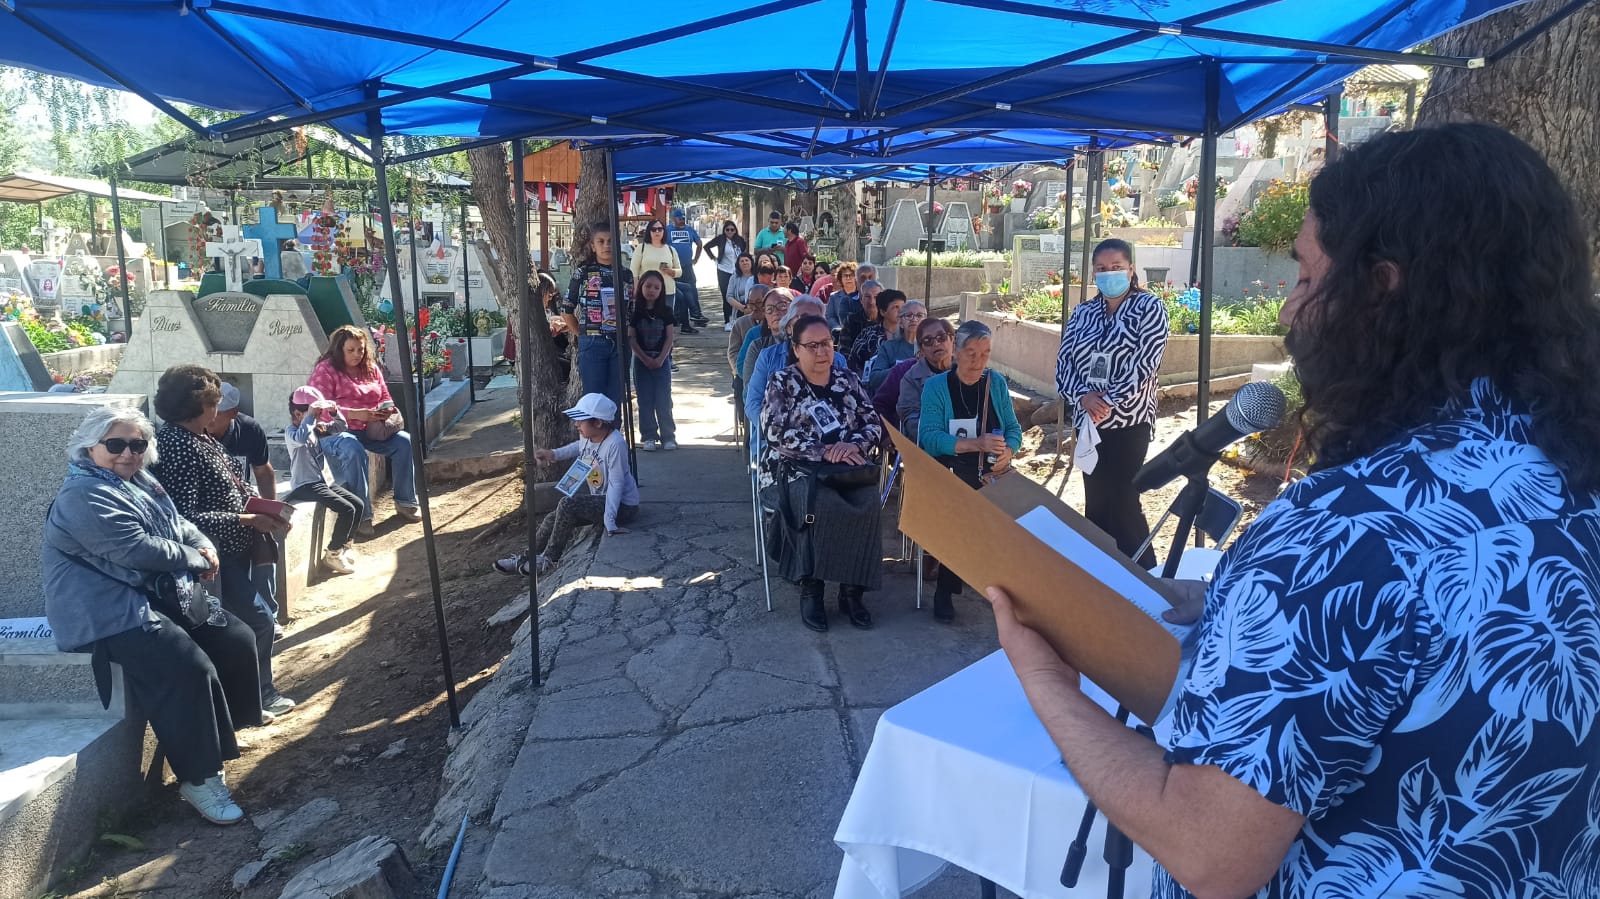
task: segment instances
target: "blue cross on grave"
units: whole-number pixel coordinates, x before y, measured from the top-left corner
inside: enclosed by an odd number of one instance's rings
[[[278,250],[281,241],[294,238],[296,234],[295,225],[288,223],[279,223],[277,219],[278,210],[270,206],[258,207],[258,224],[241,227],[241,234],[246,239],[259,239],[263,248],[263,274],[266,279],[281,279],[281,259]]]

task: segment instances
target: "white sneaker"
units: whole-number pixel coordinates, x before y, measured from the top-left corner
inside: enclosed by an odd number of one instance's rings
[[[276,716],[281,716],[296,707],[296,702],[280,693],[274,693],[268,700],[263,703],[263,711]]]
[[[656,441],[648,440],[642,440],[639,446],[639,450],[645,452],[655,452],[658,447]]]
[[[678,449],[678,445],[675,440],[667,440],[662,445],[662,449],[669,451]]]
[[[340,554],[332,550],[327,550],[320,559],[321,565],[335,574],[352,574],[353,570]]]
[[[245,817],[243,811],[233,800],[230,792],[219,776],[213,776],[201,784],[179,783],[179,797],[189,804],[204,818],[212,823],[225,826],[237,823]]]
[[[350,570],[354,573],[357,567],[357,559],[352,546],[348,545],[339,552],[339,557]]]
[[[722,329],[726,332],[731,332],[733,329],[733,321],[727,321]]]

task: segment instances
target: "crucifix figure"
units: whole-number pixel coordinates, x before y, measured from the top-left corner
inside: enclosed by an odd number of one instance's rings
[[[245,240],[240,237],[240,228],[235,225],[223,225],[222,229],[223,239],[219,242],[206,242],[206,254],[208,258],[221,260],[226,283],[226,289],[230,292],[241,292],[245,276],[245,267],[249,265],[251,259],[262,256],[261,243],[260,239]]]

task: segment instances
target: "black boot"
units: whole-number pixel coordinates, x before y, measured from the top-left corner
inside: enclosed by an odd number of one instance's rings
[[[828,630],[828,623],[824,602],[824,583],[818,579],[806,578],[800,581],[800,600],[801,618],[805,626],[815,631],[824,632]]]
[[[860,586],[846,585],[841,584],[839,590],[839,604],[841,613],[845,615],[853,626],[862,629],[870,629],[873,625],[873,617],[866,607],[863,598],[864,588]]]
[[[933,614],[936,621],[947,624],[953,623],[955,619],[955,612],[951,593],[939,588],[935,593],[933,601]]]

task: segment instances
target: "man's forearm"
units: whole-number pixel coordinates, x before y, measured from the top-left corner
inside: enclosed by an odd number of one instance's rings
[[[271,500],[276,499],[275,486],[275,471],[270,463],[265,465],[255,466],[253,470],[255,475],[257,490],[261,497]]]
[[[1172,825],[1170,810],[1163,809],[1163,789],[1170,770],[1160,746],[1122,723],[1078,689],[1032,697],[1036,710],[1066,764],[1084,792],[1130,838],[1153,853]]]

